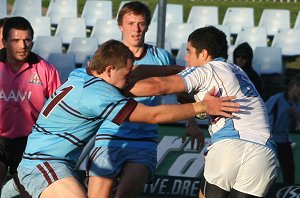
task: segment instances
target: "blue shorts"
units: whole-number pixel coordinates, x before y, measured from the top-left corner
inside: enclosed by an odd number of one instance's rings
[[[69,163],[67,163],[62,162],[52,161],[50,162],[45,162],[36,166],[34,169],[25,168],[21,166],[18,167],[18,176],[21,183],[25,188],[28,193],[34,198],[38,198],[43,191],[51,184],[56,181],[67,177],[73,177],[77,178],[77,174],[73,171],[74,167],[67,164]]]
[[[124,164],[128,162],[141,164],[148,168],[149,172],[149,181],[151,181],[154,175],[155,169],[157,162],[157,154],[156,150],[143,149],[139,148],[128,148],[106,147],[95,147],[91,152],[90,158],[87,163],[87,172],[89,176],[94,176],[107,177],[111,178],[114,177],[118,177],[121,171]]]

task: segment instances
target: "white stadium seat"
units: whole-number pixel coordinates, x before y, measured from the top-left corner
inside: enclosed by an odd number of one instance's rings
[[[189,23],[193,24],[194,28],[198,28],[203,27],[209,25],[214,25],[212,26],[219,25],[219,20],[218,7],[216,6],[192,6],[188,16],[187,23]]]
[[[51,20],[51,24],[55,26],[59,23],[61,18],[72,17],[77,17],[77,0],[51,0],[47,10],[46,16],[49,16]]]
[[[253,27],[254,25],[254,10],[253,8],[243,7],[228,7],[226,10],[224,18],[222,24],[230,27],[230,33],[233,34],[237,34],[242,28],[243,27]]]
[[[290,28],[290,12],[289,10],[281,9],[264,9],[260,18],[258,26],[266,28],[268,37],[269,36],[274,36],[279,29],[284,28]]]

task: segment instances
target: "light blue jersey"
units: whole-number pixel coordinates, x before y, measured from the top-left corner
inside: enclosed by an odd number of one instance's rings
[[[52,161],[56,160],[65,162],[71,165],[75,165],[84,146],[96,132],[104,120],[108,120],[116,125],[121,124],[136,107],[137,102],[131,98],[127,98],[122,95],[118,89],[101,79],[88,74],[85,69],[81,68],[73,71],[70,75],[68,81],[58,88],[44,106],[32,131],[29,136],[26,149],[24,153],[23,158],[19,166],[26,168],[33,168],[38,164],[48,161]]]
[[[183,71],[179,74],[183,79],[186,85],[186,92],[193,94],[196,101],[201,101],[206,93],[214,87],[219,91],[215,95],[222,96],[231,96],[235,95],[238,99],[234,100],[241,105],[240,111],[233,113],[234,118],[215,117],[211,117],[210,122],[209,131],[211,136],[211,140],[213,143],[225,139],[239,139],[264,145],[275,150],[274,143],[270,138],[270,131],[266,109],[263,101],[252,83],[244,72],[238,66],[227,63],[220,59],[217,59],[202,66],[196,67],[192,67]]]
[[[158,134],[157,133],[157,125],[148,124],[140,123],[134,123],[124,122],[119,126],[109,121],[104,121],[97,133],[96,139],[95,146],[99,147],[103,146],[116,147],[141,148],[152,149],[156,150]],[[151,45],[145,45],[146,49],[144,55],[139,58],[135,60],[134,65],[140,65],[144,64],[149,65],[174,65],[175,62],[170,53],[163,49],[157,48]],[[135,98],[135,100],[148,106],[155,106],[160,104],[161,98],[157,96],[155,97],[143,97]]]

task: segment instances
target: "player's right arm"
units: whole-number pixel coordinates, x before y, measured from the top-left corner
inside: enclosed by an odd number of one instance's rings
[[[163,123],[169,123],[177,121],[195,117],[199,114],[204,114],[215,115],[232,118],[233,116],[230,112],[237,112],[239,109],[239,104],[232,102],[227,101],[234,99],[234,96],[224,97],[218,98],[220,97],[214,97],[212,94],[214,90],[212,90],[206,94],[203,101],[199,102],[184,104],[161,105],[157,106],[146,106],[140,103],[137,106],[130,115],[128,119],[132,122],[144,122],[152,124]]]

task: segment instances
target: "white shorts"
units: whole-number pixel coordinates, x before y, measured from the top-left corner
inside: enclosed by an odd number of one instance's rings
[[[227,139],[229,140],[224,140],[214,143],[209,150],[205,159],[204,177],[208,183],[213,184],[228,192],[233,188],[238,191],[255,196],[264,197],[267,193],[271,184],[272,184],[277,177],[278,161],[275,152],[269,148],[259,144],[235,139]]]

